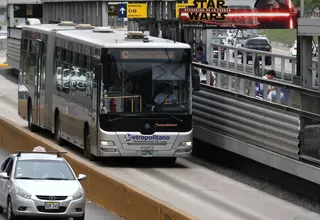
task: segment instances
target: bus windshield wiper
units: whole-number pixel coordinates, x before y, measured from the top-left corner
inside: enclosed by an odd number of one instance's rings
[[[129,117],[136,116],[144,116],[148,114],[131,114],[129,115],[125,115],[121,116],[111,119],[107,120],[110,122],[113,122],[119,120]]]
[[[116,118],[110,119],[109,118],[109,122],[112,122],[123,119],[123,118],[130,117],[127,115],[125,116],[120,116]]]
[[[183,120],[177,117],[172,115],[173,114],[165,114],[172,118],[182,123],[183,121]]]

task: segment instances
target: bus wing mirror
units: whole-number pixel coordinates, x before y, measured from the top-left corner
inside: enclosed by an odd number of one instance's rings
[[[95,72],[94,70],[95,75],[95,79],[97,80],[101,80],[102,78],[102,70],[103,72],[102,64],[96,64],[95,67]]]
[[[194,74],[192,77],[193,91],[199,91],[200,89],[200,75],[198,74]]]

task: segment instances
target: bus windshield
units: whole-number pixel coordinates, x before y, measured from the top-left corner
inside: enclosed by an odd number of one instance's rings
[[[190,75],[191,55],[190,50],[182,49],[114,49],[106,51],[106,56],[104,56],[103,66],[104,70],[101,85],[102,85],[101,98],[101,114],[118,113],[140,113],[152,112],[156,113],[164,104],[167,112],[176,111],[189,112],[190,100]]]

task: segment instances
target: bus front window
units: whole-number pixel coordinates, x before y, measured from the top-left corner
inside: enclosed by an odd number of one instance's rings
[[[184,50],[180,50],[180,57],[175,56],[171,59],[153,59],[129,60],[122,60],[117,57],[112,57],[111,62],[104,62],[104,71],[101,86],[101,114],[118,113],[151,113],[160,113],[164,111],[170,113],[178,111],[188,113],[190,104],[190,64],[186,58],[184,61]],[[131,56],[144,56],[136,52]],[[164,50],[162,56],[167,56]]]

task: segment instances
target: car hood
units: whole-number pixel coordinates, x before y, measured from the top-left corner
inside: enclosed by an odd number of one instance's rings
[[[49,195],[58,196],[70,196],[72,195],[79,189],[80,185],[78,181],[76,180],[15,180],[18,186],[29,193],[33,195],[46,195],[51,196]]]

